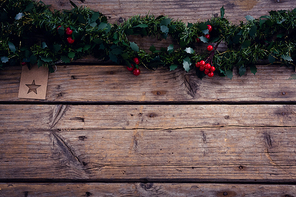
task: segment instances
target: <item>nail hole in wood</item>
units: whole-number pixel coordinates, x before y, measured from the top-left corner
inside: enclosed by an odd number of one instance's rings
[[[282,95],[285,95],[287,93],[283,92],[282,91]]]
[[[227,196],[229,194],[227,192],[223,192],[223,196]]]
[[[243,170],[244,167],[240,165],[239,168],[241,170]]]

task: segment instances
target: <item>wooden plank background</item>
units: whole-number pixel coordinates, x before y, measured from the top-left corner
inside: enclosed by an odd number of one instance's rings
[[[49,75],[48,88],[46,100],[17,99],[21,71],[21,67],[11,67],[0,70],[0,196],[238,196],[295,196],[296,166],[295,162],[296,152],[295,139],[296,115],[295,68],[280,67],[276,65],[257,65],[258,71],[255,76],[249,71],[240,78],[235,70],[233,79],[216,76],[200,80],[191,72],[187,73],[180,70],[171,72],[165,69],[151,71],[141,68],[142,74],[136,78],[121,65],[99,65],[100,62],[89,56],[71,65],[57,65],[57,71]],[[236,24],[247,15],[258,17],[266,14],[271,10],[292,9],[296,8],[296,2],[292,0],[259,0],[163,1],[158,0],[150,1],[114,1],[72,0],[78,5],[86,6],[101,12],[110,17],[110,22],[118,22],[118,18],[126,19],[136,14],[147,14],[164,15],[187,22],[192,22],[206,20],[218,13],[223,5],[226,10],[226,17]],[[159,41],[156,45],[153,37],[143,40],[133,37],[139,46],[147,49],[153,42],[157,47],[166,46],[171,40]],[[70,3],[66,0],[43,0],[47,4],[52,4],[51,9],[70,9]]]

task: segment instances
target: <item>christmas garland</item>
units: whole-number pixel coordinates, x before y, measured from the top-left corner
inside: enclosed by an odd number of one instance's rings
[[[192,69],[196,69],[196,74],[201,78],[207,75],[211,78],[215,73],[232,78],[233,68],[237,68],[240,75],[244,75],[248,66],[255,75],[257,69],[255,65],[259,60],[268,60],[270,64],[278,63],[282,65],[294,66],[293,61],[296,56],[296,9],[289,11],[271,11],[268,15],[255,19],[251,16],[246,16],[247,22],[236,25],[230,23],[224,16],[224,7],[221,8],[219,17],[215,17],[205,22],[190,23],[186,24],[181,21],[162,16],[156,17],[152,15],[140,16],[135,16],[119,24],[110,24],[104,15],[84,7],[78,7],[71,1],[73,9],[51,12],[46,4],[29,0],[3,0],[0,4],[0,20],[1,24],[0,45],[0,66],[21,64],[47,66],[52,72],[54,64],[61,63],[67,63],[87,55],[92,55],[101,60],[110,60],[118,64],[124,64],[135,76],[140,74],[139,64],[149,69],[154,70],[159,67],[168,67],[171,71],[182,66],[187,73]],[[159,50],[152,45],[149,51],[141,50],[136,43],[129,41],[129,35],[151,36],[161,39],[172,38],[172,44]],[[210,43],[202,53],[196,53],[198,47],[205,47],[202,43]],[[218,46],[222,42],[228,47],[226,51],[218,51]]]

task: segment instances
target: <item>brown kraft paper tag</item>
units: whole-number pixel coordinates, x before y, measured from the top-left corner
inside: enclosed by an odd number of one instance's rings
[[[32,65],[30,69],[26,66],[22,66],[22,70],[20,82],[18,98],[38,99],[44,99],[46,98],[46,94],[48,81],[48,68],[43,66],[38,68],[38,66],[36,65]]]

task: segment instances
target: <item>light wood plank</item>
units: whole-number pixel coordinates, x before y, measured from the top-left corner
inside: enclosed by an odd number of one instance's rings
[[[296,177],[296,167],[295,163],[296,149],[295,145],[296,135],[294,127],[257,127],[253,128],[239,127],[231,127],[227,128],[201,128],[166,130],[142,130],[138,129],[132,130],[79,130],[47,131],[26,129],[18,131],[13,130],[0,132],[0,179],[5,180],[9,179],[48,180],[87,180],[108,181],[124,180],[139,181],[143,180],[154,181],[178,180],[183,181],[237,181],[294,182]]]
[[[149,197],[153,196],[164,197],[170,196],[171,197],[192,197],[196,196],[205,197],[239,196],[250,197],[258,197],[281,196],[292,197],[296,192],[295,185],[264,185],[254,184],[250,185],[246,184],[203,184],[189,183],[185,184],[175,183],[118,183],[114,184],[102,183],[46,183],[33,184],[27,183],[2,183],[0,186],[0,195],[13,197],[26,195],[32,197],[36,196],[51,197],[70,196],[74,197],[104,196],[134,196]]]
[[[296,100],[296,95],[294,87],[296,86],[296,75],[293,68],[266,65],[258,66],[258,72],[254,76],[249,70],[245,76],[240,77],[234,71],[234,76],[232,80],[225,77],[214,76],[213,78],[206,77],[200,81],[194,73],[187,73],[181,70],[171,71],[160,69],[156,71],[150,71],[141,67],[142,74],[136,77],[126,70],[125,66],[83,66],[58,66],[56,72],[49,75],[47,98],[44,102],[59,102],[63,101],[68,102],[158,102],[183,102],[187,101],[198,102],[216,101],[223,102],[248,102],[265,101],[269,102],[276,101],[281,101],[288,102]],[[21,71],[19,67],[12,67],[0,72],[0,101],[34,101],[38,102],[38,100],[27,100],[17,98],[20,76]]]
[[[216,14],[220,14],[220,9],[223,5],[225,8],[225,17],[229,19],[232,22],[238,23],[238,21],[245,20],[245,15],[251,15],[257,18],[263,15],[267,15],[270,10],[284,10],[296,8],[296,2],[293,0],[259,0],[261,1],[253,0],[210,0],[212,1],[204,0],[195,1],[163,0],[148,0],[144,1],[134,0],[133,1],[127,0],[100,0],[102,1],[90,0],[83,1],[77,0],[72,1],[79,6],[86,6],[94,10],[99,11],[109,17],[109,21],[113,23],[118,22],[119,18],[127,19],[135,15],[144,15],[149,13],[157,16],[160,15],[167,15],[172,18],[182,20],[185,22],[189,22],[204,21],[211,18]],[[71,9],[71,3],[67,0],[43,0],[44,3],[53,5],[51,9]]]
[[[278,127],[283,126],[296,127],[296,105],[67,105],[0,105],[0,120],[1,130],[21,130],[25,128],[30,129],[125,129],[173,129],[188,128],[229,127],[266,127],[271,126]]]

